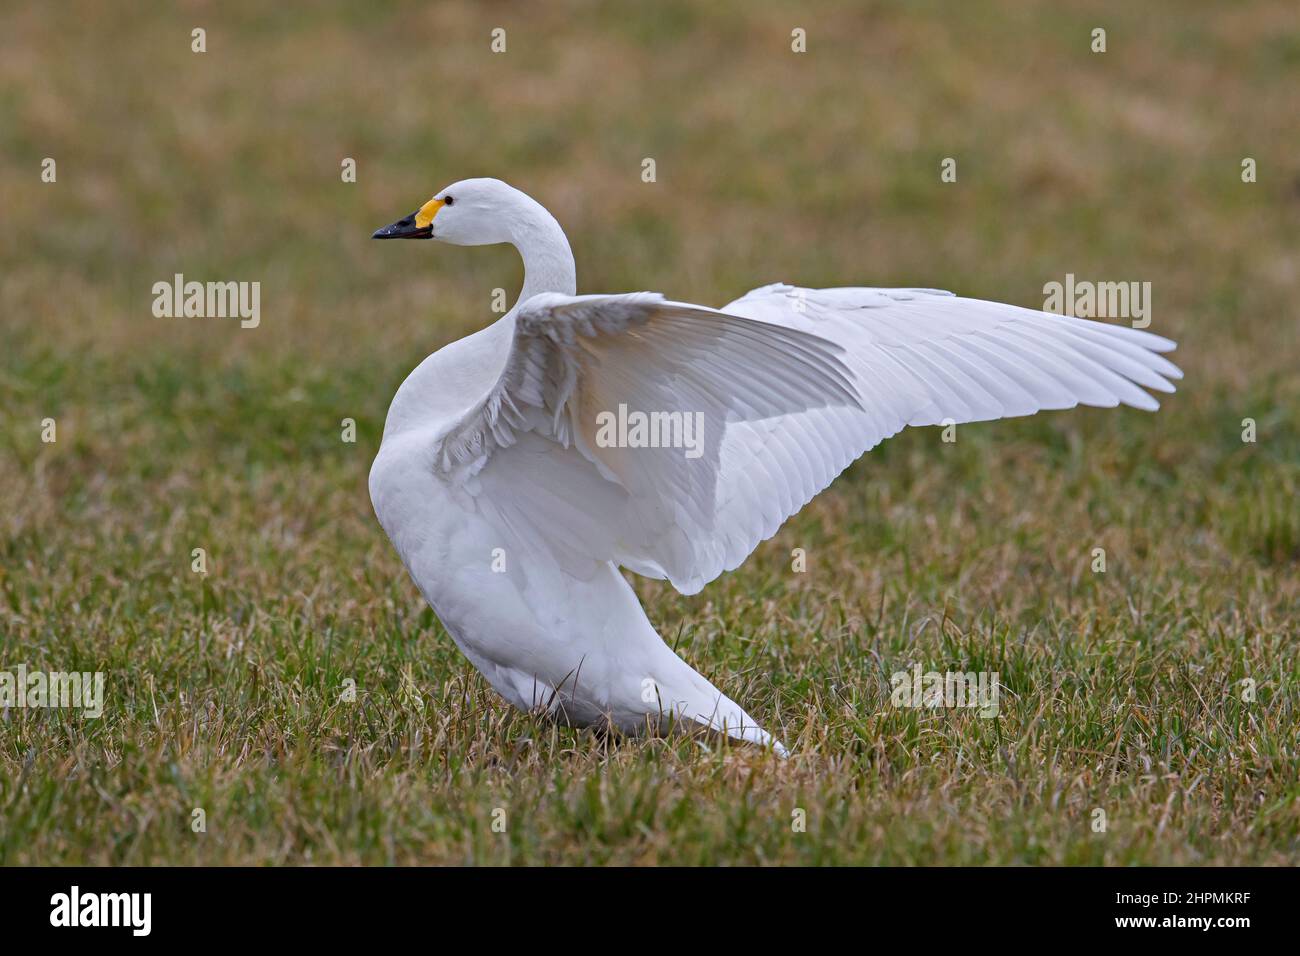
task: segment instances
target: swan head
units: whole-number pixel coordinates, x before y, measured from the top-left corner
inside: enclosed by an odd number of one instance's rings
[[[435,239],[455,245],[482,245],[513,242],[515,225],[534,203],[522,192],[497,179],[477,178],[459,181],[439,191],[416,211],[372,234],[374,239]]]

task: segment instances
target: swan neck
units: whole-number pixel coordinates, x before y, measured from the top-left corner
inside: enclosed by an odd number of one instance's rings
[[[542,293],[576,294],[576,271],[574,259],[567,239],[560,225],[546,209],[531,199],[525,213],[516,220],[512,229],[512,241],[523,259],[524,279],[518,302],[522,303],[532,296]]]

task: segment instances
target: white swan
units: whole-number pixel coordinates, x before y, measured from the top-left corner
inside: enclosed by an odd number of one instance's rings
[[[719,310],[669,301],[654,293],[576,296],[575,263],[561,226],[539,203],[499,180],[472,178],[447,187],[413,214],[375,233],[375,238],[432,238],[459,245],[512,243],[522,256],[526,276],[516,306],[495,323],[428,356],[404,381],[393,400],[368,484],[375,512],[413,579],[462,651],[502,696],[521,709],[543,708],[573,725],[611,724],[625,731],[656,729],[664,716],[787,752],[737,705],[668,648],[647,617],[619,568],[666,580],[689,595],[743,560],[858,456],[906,426],[986,420],[1083,405],[1158,408],[1141,386],[1168,393],[1182,373],[1160,355],[1175,343],[1141,331],[926,290],[759,288]]]

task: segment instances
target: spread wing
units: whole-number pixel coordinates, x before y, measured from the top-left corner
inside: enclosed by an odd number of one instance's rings
[[[724,570],[733,569],[859,455],[908,424],[966,421],[1086,404],[1154,406],[1154,400],[1133,383],[1167,391],[1178,370],[1153,353],[1173,343],[1132,330],[1072,320],[931,293],[876,290],[797,290],[782,286],[759,290],[720,311],[665,300],[659,295],[536,296],[516,314],[512,348],[496,387],[447,431],[437,448],[436,465],[503,525],[569,571],[584,576],[609,560],[694,594]]]
[[[1145,331],[922,289],[839,288],[816,290],[777,284],[759,288],[724,307],[724,311],[815,334],[839,344],[867,405],[882,412],[883,438],[904,426],[970,422],[1031,414],[1040,410],[1070,408],[1079,404],[1108,407],[1124,404],[1154,412],[1159,403],[1142,388],[1173,393],[1172,379],[1181,379],[1181,371],[1158,353],[1174,350],[1174,342]]]

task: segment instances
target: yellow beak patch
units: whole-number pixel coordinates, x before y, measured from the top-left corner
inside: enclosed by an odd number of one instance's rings
[[[437,213],[444,205],[443,201],[435,198],[430,200],[421,207],[416,216],[415,223],[418,228],[424,228],[430,225]]]

